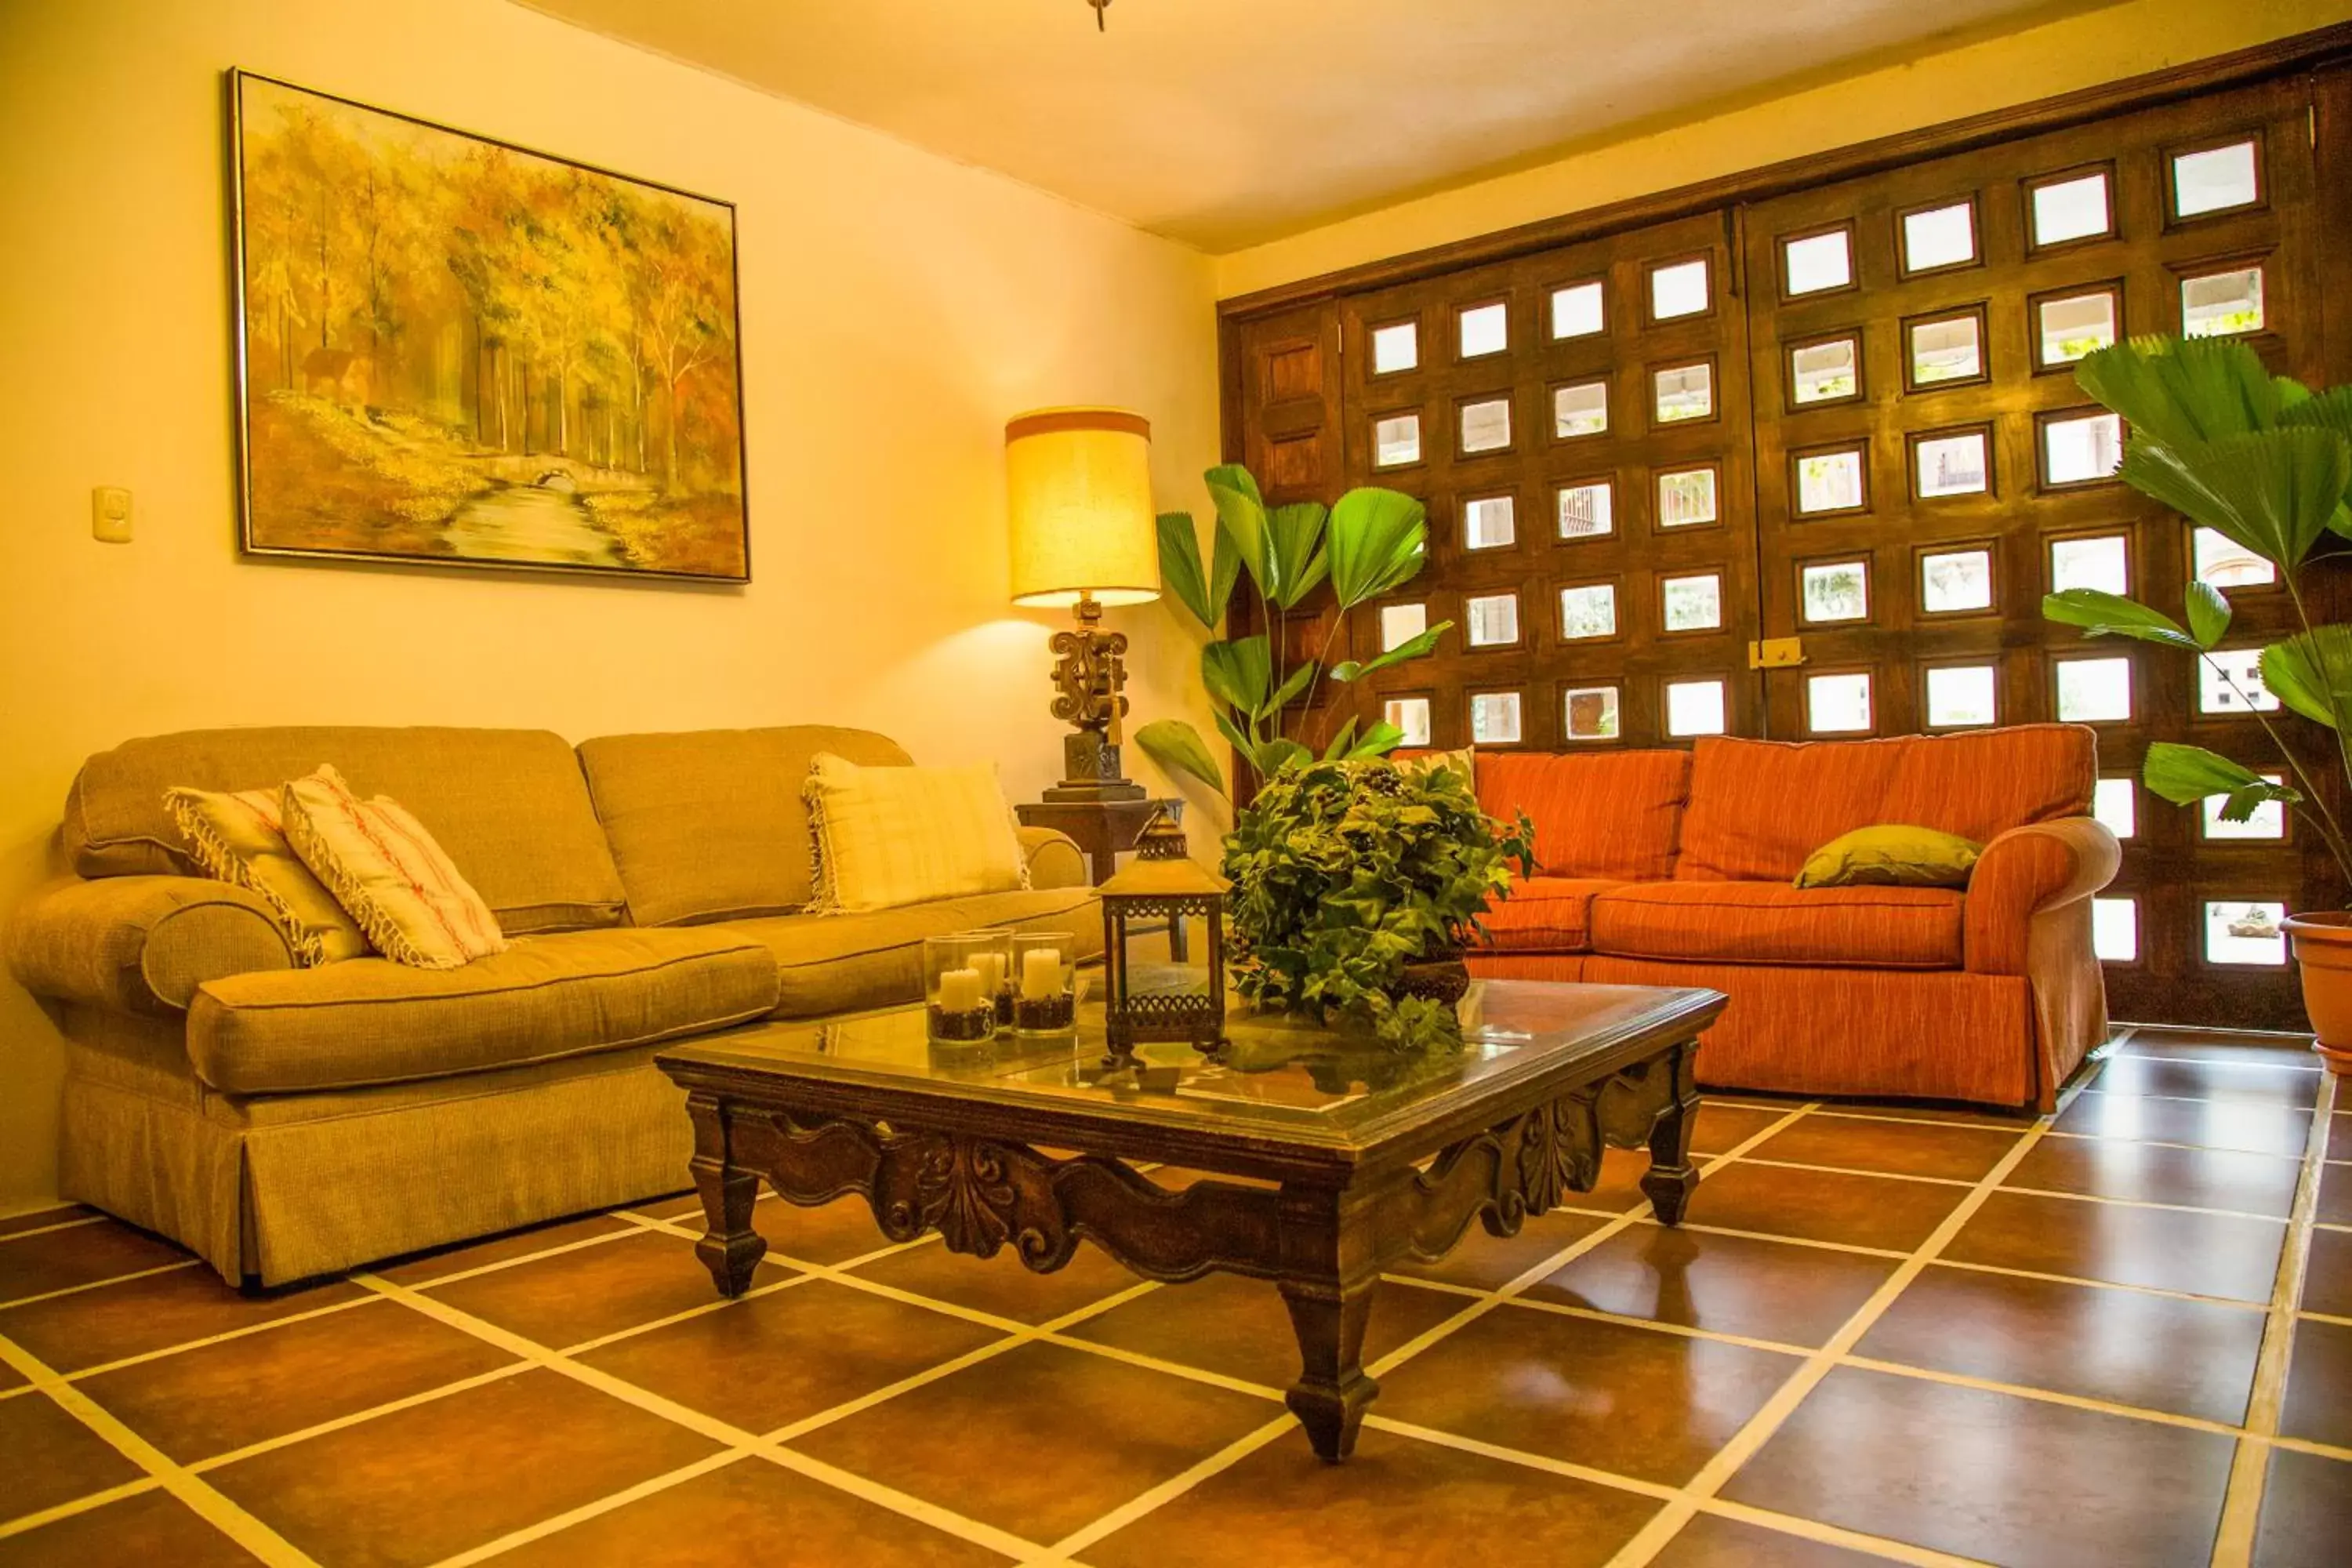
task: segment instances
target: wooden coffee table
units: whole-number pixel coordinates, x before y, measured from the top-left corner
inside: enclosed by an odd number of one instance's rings
[[[1145,1278],[1181,1282],[1219,1269],[1275,1280],[1289,1310],[1304,1366],[1286,1400],[1325,1460],[1345,1458],[1377,1386],[1360,1363],[1373,1288],[1383,1270],[1402,1260],[1441,1258],[1475,1219],[1498,1237],[1595,1183],[1603,1144],[1650,1151],[1642,1186],[1664,1223],[1676,1224],[1698,1177],[1688,1158],[1696,1036],[1725,1005],[1716,991],[1496,981],[1478,983],[1465,1001],[1465,1047],[1458,1055],[1399,1058],[1289,1018],[1232,1017],[1228,1050],[1213,1061],[1183,1045],[1144,1047],[1135,1068],[1106,1071],[1099,1007],[1083,1007],[1075,1038],[934,1048],[915,1006],[814,1024],[751,1026],[667,1048],[656,1059],[687,1092],[697,1140],[692,1167],[707,1221],[698,1251],[723,1295],[741,1294],[767,1245],[751,1225],[760,1180],[803,1206],[862,1193],[886,1238],[907,1242],[936,1228],[950,1250],[987,1258],[1009,1244],[1033,1271],[1062,1268],[1085,1238]],[[1133,1166],[1161,1162],[1213,1173],[1178,1190],[1160,1186]]]

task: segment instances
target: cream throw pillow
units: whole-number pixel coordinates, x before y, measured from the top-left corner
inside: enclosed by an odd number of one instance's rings
[[[333,767],[322,764],[313,774],[283,785],[281,811],[288,840],[306,866],[327,886],[378,950],[396,963],[426,969],[450,969],[505,950],[508,943],[493,913],[415,816],[384,795],[362,803]]]
[[[255,891],[269,905],[288,938],[299,966],[311,966],[364,956],[371,950],[363,931],[294,852],[283,834],[279,787],[230,793],[176,787],[165,790],[166,805],[190,846],[193,858],[209,877]]]
[[[816,913],[864,912],[948,898],[1022,889],[1029,884],[1013,822],[992,763],[951,767],[860,766],[831,753],[818,753],[803,790],[812,816]]]

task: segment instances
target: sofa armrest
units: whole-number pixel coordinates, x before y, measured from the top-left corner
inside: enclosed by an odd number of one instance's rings
[[[2035,916],[2088,899],[2111,882],[2120,865],[2120,847],[2111,830],[2092,817],[2072,817],[2022,826],[1999,835],[1987,845],[1973,871],[1965,902],[1965,954],[1967,970],[1978,973],[2027,974],[2030,929]]]
[[[242,973],[293,968],[296,956],[267,902],[258,894],[227,883],[183,876],[140,875],[54,881],[37,889],[19,905],[8,927],[6,947],[10,970],[20,984],[37,995],[149,1016],[174,1016],[185,1009],[199,985],[208,980]]]
[[[1018,826],[1016,831],[1033,889],[1042,890],[1088,886],[1091,882],[1087,860],[1074,839],[1057,830],[1040,826]]]

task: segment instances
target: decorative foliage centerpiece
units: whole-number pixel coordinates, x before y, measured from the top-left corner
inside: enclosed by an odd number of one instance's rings
[[[1222,870],[1233,881],[1231,962],[1238,991],[1255,1005],[1318,1013],[1401,1052],[1459,1047],[1459,1020],[1448,1000],[1415,992],[1413,965],[1458,960],[1459,950],[1484,932],[1480,919],[1490,900],[1508,896],[1511,862],[1528,869],[1533,829],[1523,814],[1514,825],[1500,825],[1482,812],[1468,780],[1452,767],[1405,768],[1381,759],[1292,761],[1264,782],[1226,840]]]

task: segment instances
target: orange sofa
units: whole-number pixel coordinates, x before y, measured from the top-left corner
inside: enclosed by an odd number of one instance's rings
[[[2082,726],[2048,724],[1951,735],[1811,743],[1702,738],[1693,749],[1559,754],[1479,752],[1476,791],[1489,814],[1527,813],[1535,826],[1537,870],[1487,913],[1488,944],[1470,957],[1473,973],[1489,977],[1711,986],[1728,994],[1729,1007],[1703,1038],[1697,1076],[1710,1087],[1818,1095],[1915,1098],[2050,1110],[2057,1089],[2106,1032],[2104,982],[2091,942],[2091,898],[2116,875],[2119,850],[2112,833],[2087,815],[2096,774],[2095,735]],[[1855,827],[1895,822],[1956,832],[1986,846],[1967,890],[1876,887],[1798,890],[1791,880],[1810,851]]]

